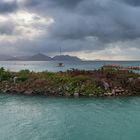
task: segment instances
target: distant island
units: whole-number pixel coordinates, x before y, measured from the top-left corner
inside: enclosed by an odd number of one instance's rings
[[[50,57],[44,54],[40,53],[30,56],[17,56],[17,57],[6,55],[0,55],[0,61],[81,61],[81,59],[75,56],[65,55],[59,55],[52,57]]]

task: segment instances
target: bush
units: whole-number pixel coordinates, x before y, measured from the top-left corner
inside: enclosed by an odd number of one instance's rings
[[[100,88],[102,87],[98,87],[96,83],[94,82],[96,81],[91,80],[93,81],[89,80],[91,81],[88,81],[84,83],[83,84],[81,88],[83,90],[81,90],[84,95],[87,95],[92,94],[96,96],[98,96],[104,93],[103,91],[104,90]]]
[[[27,77],[30,73],[31,72],[27,69],[19,71],[18,75],[22,77]]]
[[[7,80],[9,80],[11,76],[10,72],[8,71],[6,71],[3,67],[1,68],[0,69],[0,81]]]
[[[19,71],[17,80],[20,81],[26,81],[27,80],[30,73],[31,72],[27,69],[25,70],[23,70]]]

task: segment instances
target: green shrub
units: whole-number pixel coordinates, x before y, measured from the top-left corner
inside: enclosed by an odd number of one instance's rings
[[[27,69],[19,71],[17,81],[26,81],[27,80],[30,73],[31,72]]]
[[[85,95],[94,94],[92,95],[98,96],[102,94],[103,93],[103,89],[102,89],[96,85],[95,81],[91,80],[93,81],[89,80],[91,81],[87,81],[85,84],[84,82],[81,88],[82,93]]]
[[[18,75],[22,77],[27,77],[30,73],[31,72],[27,69],[19,71]]]
[[[6,71],[3,67],[1,68],[0,69],[0,81],[7,80],[9,80],[11,76],[10,72],[8,71]]]

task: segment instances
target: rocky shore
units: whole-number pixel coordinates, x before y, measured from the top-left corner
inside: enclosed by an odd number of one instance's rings
[[[65,72],[52,73],[47,71],[43,72],[31,72],[28,70],[22,70],[19,72],[10,72],[6,70],[3,68],[0,69],[0,92],[4,93],[8,93],[12,94],[12,93],[28,95],[37,95],[56,96],[77,97],[82,96],[91,97],[118,96],[126,96],[139,95],[140,93],[140,74],[134,73],[132,71],[124,70],[119,70],[115,68],[111,67],[103,67],[97,70],[88,71],[72,70]]]

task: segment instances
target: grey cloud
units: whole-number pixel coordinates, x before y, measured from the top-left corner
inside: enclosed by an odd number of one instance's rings
[[[135,39],[140,37],[140,27],[138,20],[140,21],[140,18],[138,14],[140,11],[140,9],[136,10],[130,8],[126,6],[122,6],[120,3],[112,2],[108,3],[107,7],[106,3],[101,6],[100,3],[95,3],[97,4],[91,2],[90,4],[92,8],[93,6],[93,11],[88,14],[84,14],[83,11],[88,11],[88,8],[84,9],[82,6],[81,10],[82,9],[81,11],[77,11],[77,13],[66,13],[59,14],[59,17],[56,16],[56,22],[50,29],[50,33],[55,37],[67,39],[72,38],[76,39],[77,38],[85,38],[83,37],[91,36],[99,38],[101,41],[106,42],[113,42],[123,40],[121,41]],[[96,10],[97,7],[103,7],[104,8],[99,8],[98,11],[94,12],[94,6]]]
[[[125,2],[127,4],[133,6],[137,6],[135,7],[140,6],[140,1],[138,0],[119,0]]]
[[[60,7],[63,8],[61,7],[66,8],[73,8],[77,6],[81,1],[84,1],[82,0],[41,0],[43,1],[37,0],[29,0],[27,1],[26,1],[25,5],[28,6],[34,7],[35,6],[51,7]]]
[[[57,52],[59,46],[62,46],[64,52],[70,52],[83,50],[88,51],[93,51],[102,50],[106,48],[111,44],[115,46],[118,45],[118,42],[128,42],[128,41],[133,42],[133,46],[136,46],[136,48],[140,48],[137,41],[140,37],[140,15],[139,17],[140,10],[140,6],[139,8],[140,2],[137,0],[116,0],[118,1],[112,0],[25,0],[24,8],[28,11],[32,13],[36,13],[38,15],[44,16],[49,16],[53,18],[55,22],[48,28],[44,26],[44,29],[47,33],[34,40],[18,40],[15,46],[18,51],[27,52],[43,52],[52,53]],[[123,46],[133,47],[127,43]],[[38,17],[34,17],[35,20],[39,20]],[[44,25],[35,25],[38,26],[42,26]]]
[[[123,3],[125,0],[116,1],[110,0],[103,0],[99,1],[95,0],[75,0],[77,1],[71,0],[73,1],[61,0],[56,1],[54,0],[43,0],[40,2],[36,0],[35,1],[31,0],[32,1],[26,1],[32,5],[36,4],[36,7],[34,8],[34,12],[37,12],[36,9],[38,5],[40,5],[39,10],[41,12],[44,14],[44,11],[55,19],[55,22],[50,29],[49,32],[52,37],[52,38],[71,39],[81,39],[90,36],[96,37],[100,40],[107,43],[109,42],[113,42],[123,40],[121,41],[132,39],[132,40],[140,37],[140,27],[139,22],[135,22],[137,21],[135,20],[140,21],[140,19],[139,15],[140,9],[134,9],[129,6],[128,5]],[[65,7],[74,7],[76,8],[72,11],[68,11],[63,9],[62,6]],[[47,7],[45,10],[45,6],[50,3],[55,4],[55,8],[53,7]]]
[[[88,37],[83,39],[69,39],[65,40],[53,38],[49,38],[44,37],[36,39],[34,41],[28,40],[20,40],[17,42],[15,47],[20,51],[27,53],[35,53],[40,52],[50,54],[58,54],[59,52],[59,48],[61,45],[63,52],[63,53],[70,52],[78,51],[83,50],[101,50],[104,44],[103,44],[97,39],[92,37]]]
[[[5,13],[12,12],[16,10],[17,10],[18,7],[17,2],[16,0],[14,1],[6,1],[8,2],[4,1],[0,1],[0,13]]]
[[[14,31],[14,27],[13,23],[12,23],[9,21],[1,23],[0,24],[0,35],[12,35]]]
[[[72,8],[77,6],[82,0],[59,0],[55,1],[57,0],[52,0],[52,5],[53,3],[56,7],[56,5],[63,6],[67,8]]]

